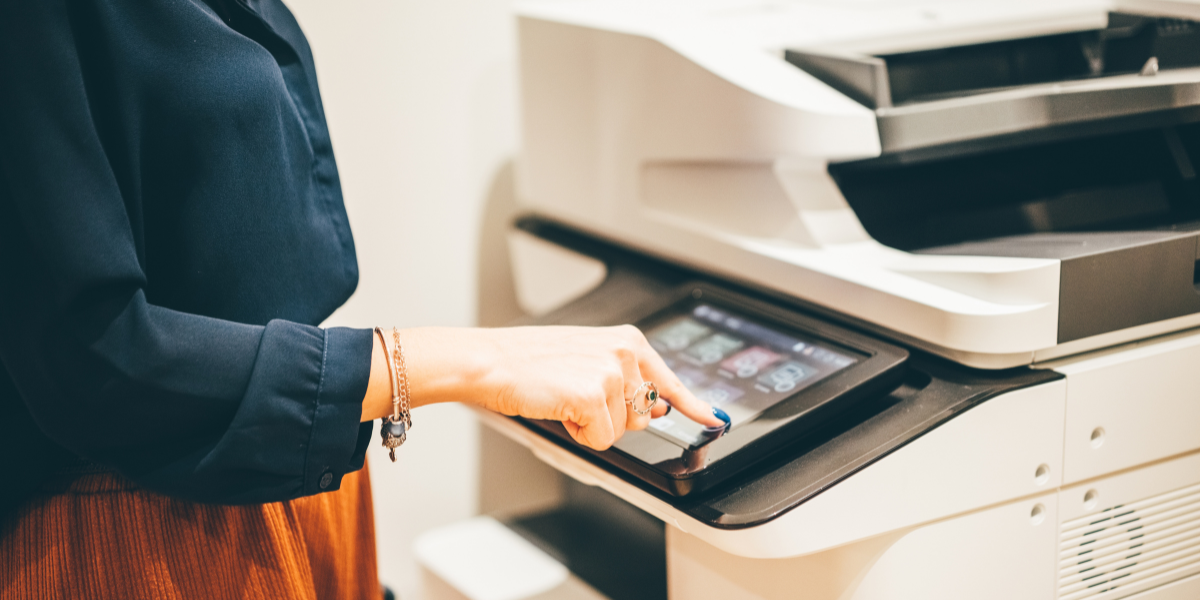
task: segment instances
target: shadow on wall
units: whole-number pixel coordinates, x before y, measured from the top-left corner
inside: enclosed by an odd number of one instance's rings
[[[513,160],[504,162],[496,172],[487,193],[482,215],[478,249],[477,324],[483,327],[494,327],[506,325],[525,315],[518,304],[513,279],[507,239],[507,232],[519,211],[515,197]]]

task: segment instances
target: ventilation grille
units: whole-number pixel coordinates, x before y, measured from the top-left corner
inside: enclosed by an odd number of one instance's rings
[[[1196,485],[1125,505],[1119,505],[1063,524],[1060,537],[1059,599],[1064,600],[1103,598],[1119,598],[1200,572],[1200,485]]]

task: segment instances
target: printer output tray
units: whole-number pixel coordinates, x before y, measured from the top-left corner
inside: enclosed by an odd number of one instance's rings
[[[1062,378],[1057,372],[1022,367],[1001,371],[978,371],[911,349],[905,381],[862,408],[827,423],[823,427],[712,488],[681,497],[669,495],[644,482],[613,461],[521,419],[515,419],[532,430],[653,495],[700,522],[716,528],[734,529],[758,526],[777,517],[969,409],[1002,393]],[[743,287],[621,248],[548,220],[528,216],[518,221],[518,228],[550,242],[605,262],[608,272],[605,280],[591,292],[546,315],[526,320],[520,324],[619,325],[632,307],[650,302],[689,281],[705,281],[800,312],[809,308],[798,302]]]

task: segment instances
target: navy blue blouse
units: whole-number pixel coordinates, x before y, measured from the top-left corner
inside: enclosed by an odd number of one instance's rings
[[[354,292],[359,274],[309,47],[292,14],[277,0],[40,0],[0,3],[0,363],[0,515],[22,502],[49,473],[79,458],[114,467],[145,487],[197,502],[261,504],[337,489],[343,474],[361,468],[372,425],[359,423],[373,343],[370,330],[317,328],[318,324]]]

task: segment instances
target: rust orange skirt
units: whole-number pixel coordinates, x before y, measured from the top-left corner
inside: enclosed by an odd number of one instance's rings
[[[371,495],[367,469],[345,476],[338,491],[286,502],[249,506],[215,506],[184,502],[143,490],[117,474],[92,467],[73,473],[48,486],[44,494],[28,504],[0,536],[0,600],[19,599],[223,599],[380,600],[381,592],[377,576]]]

